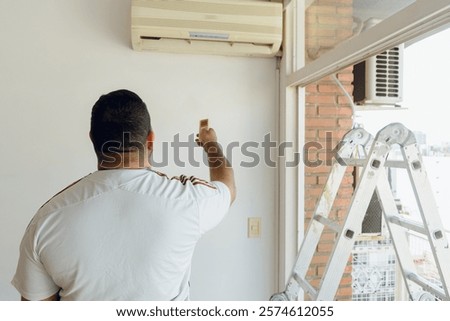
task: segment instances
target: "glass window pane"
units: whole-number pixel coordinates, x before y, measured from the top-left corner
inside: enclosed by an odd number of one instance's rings
[[[306,51],[306,55],[305,59],[307,63],[315,59],[325,52],[330,50],[340,43],[352,37],[362,33],[375,25],[379,22],[400,11],[415,2],[415,0],[398,0],[394,1],[390,0],[313,0],[306,10],[305,29]]]

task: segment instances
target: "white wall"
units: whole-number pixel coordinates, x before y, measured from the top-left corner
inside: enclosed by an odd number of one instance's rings
[[[130,1],[120,0],[43,0],[39,1],[5,0],[0,3],[0,146],[0,300],[15,300],[19,295],[10,284],[17,263],[19,243],[25,228],[35,211],[52,195],[81,176],[95,170],[96,162],[88,137],[90,110],[99,95],[120,88],[127,88],[136,92],[148,103],[158,141],[170,141],[177,132],[183,140],[198,129],[198,118],[209,117],[211,126],[215,127],[222,143],[254,141],[261,143],[264,135],[270,132],[275,136],[276,128],[276,98],[275,59],[239,58],[133,52],[130,45],[129,14]],[[201,240],[194,257],[192,281],[192,299],[197,300],[266,300],[275,289],[276,246],[275,237],[275,170],[262,165],[252,168],[239,167],[239,160],[247,160],[236,148],[233,154],[238,190],[238,198],[225,221]],[[258,239],[247,239],[247,217],[258,216],[262,218],[262,237]],[[207,168],[177,168],[171,161],[168,167],[160,169],[170,175],[191,174],[207,177]],[[262,156],[262,148],[257,151]]]

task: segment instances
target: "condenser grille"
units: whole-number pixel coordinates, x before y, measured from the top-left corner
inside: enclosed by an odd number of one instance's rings
[[[398,47],[394,48],[386,51],[376,56],[376,76],[375,93],[377,97],[390,97],[395,98],[400,96],[400,52]]]

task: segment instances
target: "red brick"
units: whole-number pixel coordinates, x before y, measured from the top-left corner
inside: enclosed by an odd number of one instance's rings
[[[345,68],[340,70],[339,73],[352,73],[353,71],[353,66],[349,66]]]
[[[354,189],[353,191],[353,187],[347,185],[346,187],[345,185],[340,187],[337,195],[339,196],[337,197],[342,197],[342,198],[346,197],[347,198],[352,196]]]
[[[353,103],[353,97],[354,96],[350,95],[351,102],[348,97],[344,95],[341,95],[337,97],[338,104],[342,106],[342,105],[349,106]]]
[[[320,241],[321,242],[325,242],[329,241],[334,242],[336,238],[336,233],[327,229],[325,229],[321,236]]]
[[[345,207],[349,205],[350,201],[349,199],[341,199],[337,198],[339,199],[335,199],[334,206],[339,207]]]
[[[317,114],[317,109],[318,108],[314,107],[307,106],[305,109],[305,115],[308,116],[316,116]]]
[[[336,7],[336,13],[339,15],[344,15],[348,17],[353,15],[353,7],[347,6],[349,7]]]
[[[328,176],[319,176],[317,177],[318,181],[318,184],[325,184],[328,178]]]
[[[305,177],[305,185],[317,185],[317,177],[315,176],[309,176]]]
[[[314,3],[314,5],[318,6],[325,5],[332,5],[337,6],[347,4],[352,4],[353,2],[353,0],[316,0]]]
[[[312,211],[307,211],[309,212],[305,212],[305,218],[304,231],[306,232],[309,226],[311,219]]]
[[[314,255],[314,257],[312,259],[311,264],[326,264],[328,262],[329,256],[327,255]]]
[[[305,206],[305,210],[308,211],[308,210],[310,211],[315,209],[317,201],[313,199],[305,199],[304,206]]]
[[[307,128],[316,128],[321,127],[319,128],[328,127],[334,128],[337,126],[337,122],[335,118],[309,118],[305,119],[305,124]]]
[[[351,118],[353,115],[353,111],[350,105],[350,101],[348,106],[344,106],[344,104],[341,104],[339,110],[339,115],[341,116],[345,116],[349,118]]]
[[[305,171],[308,173],[320,174],[321,173],[327,173],[327,175],[330,171],[330,167],[329,166],[321,165],[319,166],[307,166],[305,167]]]
[[[305,38],[305,39],[314,40],[325,37],[334,38],[337,36],[337,30],[333,26],[325,25],[320,25],[316,23],[317,24],[309,24],[306,26],[307,30],[307,34]]]
[[[305,89],[307,93],[313,93],[318,92],[318,88],[317,84],[309,84],[311,85],[307,85]]]
[[[319,84],[318,87],[318,91],[321,93],[339,93],[339,88],[337,86],[333,85]]]
[[[332,251],[334,244],[335,243],[323,242],[319,242],[319,244],[317,246],[317,251],[323,253],[330,253]]]
[[[339,287],[336,295],[337,297],[344,296],[351,296],[352,294],[352,287],[348,286],[344,287],[340,286],[342,287]]]
[[[345,267],[344,273],[346,273],[351,274],[352,270],[352,266],[353,265],[349,264]]]
[[[313,25],[317,23],[318,22],[317,15],[312,15],[312,14],[310,15],[306,15],[305,19],[305,23],[311,25]]]
[[[309,282],[314,288],[318,288],[318,287],[320,283],[320,279],[316,278],[309,280]]]
[[[328,51],[336,46],[339,42],[336,37],[325,37],[317,39],[317,42],[320,47],[322,47],[322,54],[327,51]]]
[[[336,13],[338,8],[335,8],[337,7],[333,5],[325,6],[319,6],[311,5],[307,10],[307,15],[311,15],[316,14],[314,15],[330,14],[334,14]]]
[[[337,97],[338,96],[330,94],[332,95],[307,95],[306,97],[306,101],[307,103],[311,103],[323,105],[326,104],[331,105],[335,105],[337,102]]]
[[[340,18],[335,15],[319,15],[318,18],[318,22],[321,24],[338,25],[342,23]],[[339,32],[339,29],[338,30]]]
[[[351,119],[346,119],[340,118],[342,119],[338,119],[338,125],[341,127],[351,129],[353,124],[353,120]]]
[[[336,33],[336,37],[339,39],[343,40],[351,37],[353,34],[352,30],[337,30]]]
[[[348,133],[349,130],[347,129],[338,129],[336,126],[335,129],[331,130],[321,130],[318,132],[318,136],[321,140],[323,138],[325,139],[329,137],[330,137],[330,134],[326,134],[331,132],[331,137],[333,142],[332,144],[333,148],[335,147],[337,143],[341,140],[344,135]]]
[[[307,196],[313,196],[320,197],[321,193],[322,195],[323,188],[319,186],[317,187],[309,187],[307,191],[305,192],[309,195]]]
[[[307,278],[311,278],[317,276],[316,267],[314,266],[310,266],[307,271],[306,276]]]
[[[334,25],[337,27],[337,31],[340,32],[350,30],[352,30],[353,22],[353,18],[351,17],[344,17],[340,16],[339,18],[338,16],[337,23]]]
[[[339,217],[343,218],[344,217],[347,215],[347,210],[341,210],[343,209],[339,210],[338,209],[336,216]]]
[[[334,116],[338,116],[338,108],[336,107],[329,107],[319,106],[318,110],[319,114],[319,115],[324,116],[330,116],[330,115]]]
[[[341,280],[340,285],[343,286],[351,286],[352,284],[352,280],[353,282],[351,275],[344,275]]]
[[[306,140],[311,139],[315,139],[317,136],[317,131],[315,130],[305,130],[305,138]]]
[[[344,72],[342,71],[338,73],[337,77],[339,81],[343,82],[347,82],[351,83],[353,81],[354,77],[352,72],[351,71],[347,72]]]
[[[326,268],[326,265],[318,265],[317,268],[317,274],[318,276],[322,276]]]
[[[353,91],[353,85],[344,83],[342,84],[345,90],[345,91],[351,95],[351,94]],[[342,90],[340,88],[339,90],[339,94],[343,94]]]

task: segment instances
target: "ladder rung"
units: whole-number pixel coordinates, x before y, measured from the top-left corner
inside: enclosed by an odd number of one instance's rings
[[[295,280],[305,292],[306,293],[309,295],[312,300],[315,300],[317,296],[317,291],[309,282],[302,278],[296,273],[294,273],[293,277]]]
[[[422,224],[413,220],[398,216],[399,215],[394,215],[389,218],[389,222],[396,224],[400,226],[414,231],[421,234],[426,235],[427,232]]]
[[[426,279],[416,274],[412,273],[411,273],[407,275],[407,279],[419,285],[425,290],[438,297],[443,300],[449,300],[443,291],[443,290],[436,285],[432,283]]]
[[[385,165],[385,167],[396,168],[407,168],[408,164],[404,161],[394,160],[386,160]]]
[[[346,158],[342,158],[346,165],[349,166],[364,166],[366,159],[362,159]]]
[[[361,159],[347,158],[343,158],[343,160],[347,166],[364,166],[367,160],[368,159]],[[407,168],[407,164],[403,161],[395,160],[387,160],[385,163],[384,167],[399,168]]]
[[[328,227],[334,231],[338,233],[340,233],[342,229],[342,228],[339,224],[334,221],[327,218],[321,215],[315,215],[314,218],[317,221]]]

